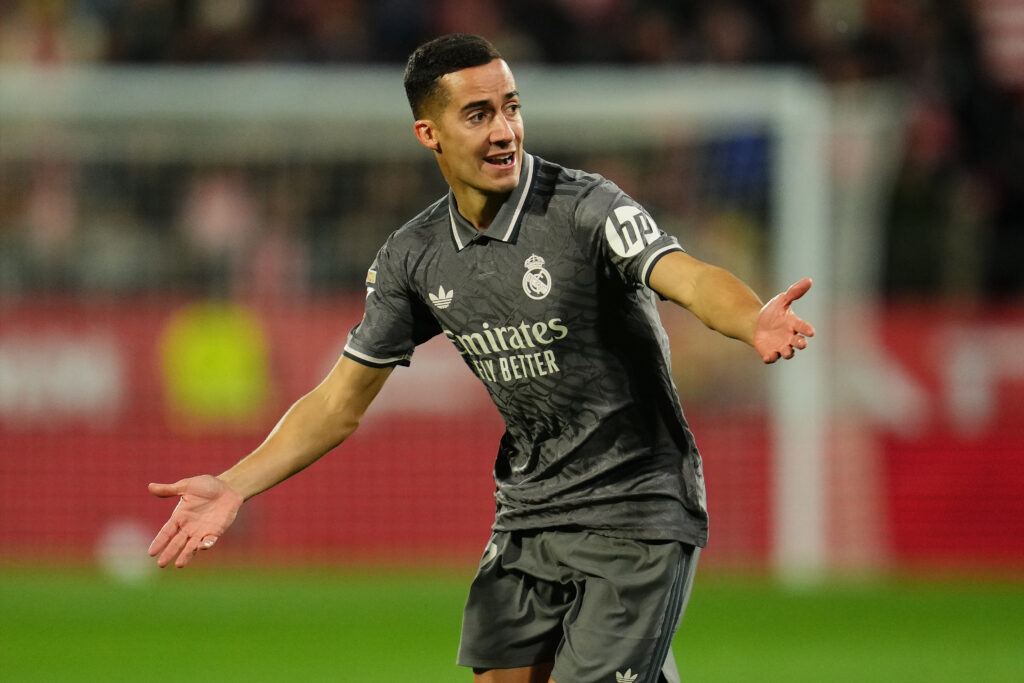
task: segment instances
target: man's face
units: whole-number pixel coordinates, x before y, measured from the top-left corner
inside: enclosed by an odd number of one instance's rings
[[[507,194],[517,187],[522,160],[523,122],[520,113],[519,97],[511,71],[503,60],[497,59],[485,65],[465,69],[445,75],[440,82],[447,95],[447,103],[434,114],[428,133],[444,176],[458,199],[474,192],[486,195]]]

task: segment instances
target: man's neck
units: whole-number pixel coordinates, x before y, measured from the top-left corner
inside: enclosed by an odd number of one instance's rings
[[[459,214],[479,231],[485,230],[492,222],[511,193],[491,195],[474,191],[459,193],[453,192]]]

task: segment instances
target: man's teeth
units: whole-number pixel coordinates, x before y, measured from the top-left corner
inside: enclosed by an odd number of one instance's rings
[[[488,160],[490,163],[498,165],[509,165],[513,162],[514,154],[509,154],[504,156],[498,157],[493,157]]]

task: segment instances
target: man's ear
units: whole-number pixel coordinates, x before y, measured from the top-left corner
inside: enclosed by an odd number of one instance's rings
[[[437,136],[437,130],[433,121],[426,119],[420,119],[415,122],[414,127],[414,132],[416,137],[423,146],[435,152],[440,152],[440,143]]]

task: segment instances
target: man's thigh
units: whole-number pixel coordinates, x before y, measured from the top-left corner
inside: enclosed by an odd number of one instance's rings
[[[516,533],[498,532],[492,536],[472,584],[463,617],[458,663],[478,670],[511,669],[553,662],[563,635],[562,622],[572,603],[576,590],[572,582],[553,579],[550,571],[537,571],[545,562],[531,555],[535,546]]]
[[[504,670],[555,662],[554,679],[569,681],[657,681],[692,582],[697,553],[688,545],[677,543],[652,543],[610,538],[586,532],[542,532],[534,534],[496,534],[485,555],[467,603],[458,663],[484,670]],[[511,680],[547,680],[540,676],[543,667],[534,667],[532,677]]]
[[[667,659],[675,667],[669,656],[671,643],[679,624],[691,588],[699,551],[691,546],[676,542],[650,542],[598,537],[574,548],[573,557],[576,569],[586,577],[582,588],[565,620],[563,641],[557,653],[552,678],[556,681],[587,683],[618,681],[630,683],[656,683],[666,679],[661,675]]]

